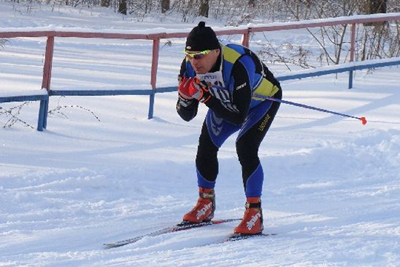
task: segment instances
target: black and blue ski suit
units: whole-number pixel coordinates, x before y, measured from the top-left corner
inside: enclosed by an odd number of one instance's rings
[[[209,110],[204,121],[199,141],[196,162],[197,175],[199,187],[208,188],[214,188],[218,172],[218,163],[217,154],[219,149],[227,138],[234,133],[239,131],[236,142],[236,150],[242,169],[242,176],[246,197],[261,197],[264,175],[258,155],[259,148],[278,110],[280,103],[266,100],[265,96],[282,99],[282,91],[279,83],[261,60],[250,50],[240,45],[233,44],[221,45],[221,52],[218,60],[209,73],[197,76],[188,59],[184,59],[181,66],[180,77],[192,77],[196,76],[214,85],[210,88],[211,98],[205,103]],[[188,121],[195,117],[197,113],[199,103],[196,99],[189,101],[179,98],[177,104],[177,112],[184,120]]]

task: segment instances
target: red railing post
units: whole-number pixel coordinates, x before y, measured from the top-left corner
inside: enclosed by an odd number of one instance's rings
[[[247,31],[243,34],[242,39],[242,45],[246,47],[249,47],[249,43],[251,28],[247,28]]]
[[[42,90],[43,88],[49,91],[50,89],[51,78],[52,66],[53,59],[54,43],[54,36],[48,36],[46,46],[43,75],[42,86]]]
[[[154,110],[154,103],[156,88],[157,75],[158,63],[159,55],[160,39],[161,38],[157,37],[153,39],[152,56],[151,76],[151,80],[150,83],[152,87],[152,92],[150,96],[150,101],[148,117],[150,120],[153,116]]]
[[[356,27],[356,23],[352,23],[351,26],[351,39],[350,56],[350,62],[352,62],[354,61],[355,53],[355,43]],[[353,71],[350,71],[349,74],[349,80],[348,89],[351,89],[353,86]]]

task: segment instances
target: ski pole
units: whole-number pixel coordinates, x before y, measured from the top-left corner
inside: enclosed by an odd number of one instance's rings
[[[341,116],[346,117],[353,118],[359,120],[360,120],[363,125],[366,125],[367,123],[366,117],[359,117],[353,116],[346,114],[332,111],[320,108],[307,105],[290,101],[265,96],[261,95],[257,95],[256,97],[258,98],[262,98],[268,100],[282,103],[296,106],[309,109],[315,110],[323,112]],[[218,88],[222,88],[223,87],[215,86]]]
[[[359,117],[353,116],[346,114],[332,111],[320,108],[307,105],[303,104],[275,98],[264,96],[261,97],[264,98],[268,100],[282,103],[310,109],[319,111],[332,114],[341,116],[346,117],[357,119],[361,121],[363,125],[366,125],[367,121],[365,117]]]

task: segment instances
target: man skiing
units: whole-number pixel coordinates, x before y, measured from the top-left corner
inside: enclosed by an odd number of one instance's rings
[[[183,216],[183,223],[197,223],[211,220],[214,216],[215,206],[215,195],[214,188],[218,172],[218,165],[217,152],[227,138],[239,130],[236,142],[236,149],[239,161],[241,165],[243,182],[246,199],[246,208],[242,221],[234,230],[235,234],[248,235],[260,234],[263,230],[263,218],[261,206],[261,196],[264,173],[258,155],[258,149],[270,126],[279,108],[279,102],[272,102],[264,97],[282,98],[282,91],[279,83],[268,69],[254,53],[241,45],[231,44],[221,44],[218,40],[215,33],[210,27],[206,27],[204,22],[200,22],[189,34],[186,41],[185,52],[186,56],[182,63],[179,78],[177,112],[183,120],[189,121],[195,117],[200,103],[204,103],[209,109],[203,124],[199,140],[196,161],[197,178],[199,189],[199,197],[197,203],[193,209]]]

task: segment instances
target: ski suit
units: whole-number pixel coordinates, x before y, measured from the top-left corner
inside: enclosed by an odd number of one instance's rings
[[[197,77],[213,85],[210,89],[211,98],[205,104],[209,109],[203,124],[199,140],[196,163],[198,186],[204,188],[214,188],[218,172],[218,161],[217,154],[219,149],[227,138],[239,130],[236,142],[236,150],[242,169],[242,176],[246,197],[261,197],[264,176],[258,155],[259,148],[279,108],[280,103],[266,100],[265,96],[282,99],[282,91],[279,83],[261,60],[250,50],[240,45],[232,44],[221,44],[221,52],[219,58],[211,71],[205,74],[196,74],[188,59],[183,59],[179,77]],[[197,113],[199,102],[195,100],[186,100],[179,98],[176,106],[178,114],[186,121],[193,119]]]

